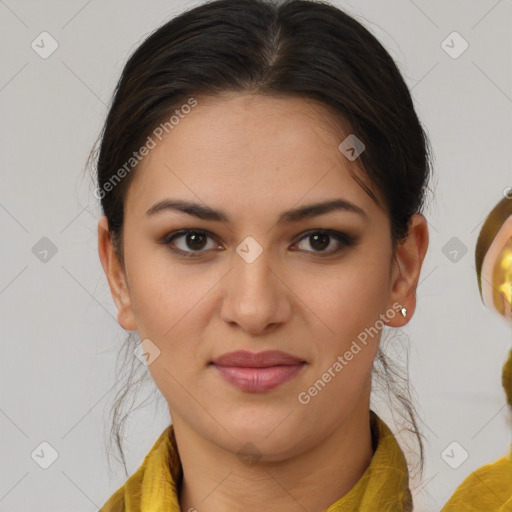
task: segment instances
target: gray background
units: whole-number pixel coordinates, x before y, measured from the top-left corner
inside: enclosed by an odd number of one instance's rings
[[[0,0],[0,68],[1,152],[0,224],[2,232],[0,294],[2,351],[0,421],[1,434],[0,511],[95,511],[127,479],[118,464],[110,475],[105,450],[107,415],[115,394],[115,358],[125,333],[116,321],[116,312],[97,254],[97,222],[100,215],[85,161],[103,122],[113,89],[127,58],[149,32],[197,1],[56,1]],[[417,111],[431,138],[435,159],[434,196],[426,213],[430,229],[430,244],[418,290],[418,309],[404,331],[410,343],[410,376],[428,444],[424,482],[413,491],[418,511],[437,511],[465,476],[474,469],[505,454],[510,443],[512,427],[501,384],[501,368],[512,342],[512,332],[497,315],[485,309],[479,298],[474,265],[474,247],[482,221],[512,183],[512,117],[512,0],[454,1],[371,0],[338,3],[372,31],[392,54],[412,91]],[[155,399],[133,414],[127,434],[129,472],[134,472],[169,420],[164,400],[148,386],[145,395]],[[30,45],[45,30],[59,43],[56,51],[44,60]],[[58,452],[58,459],[44,470],[30,456],[45,440]],[[441,43],[455,30],[470,44],[458,58],[451,58]],[[451,469],[441,454],[455,440],[470,456],[456,469]],[[41,262],[40,244],[47,244],[46,236],[58,251]],[[468,250],[452,261],[443,253],[454,243]],[[451,454],[456,463],[462,452],[458,447]],[[452,52],[462,47],[454,40]]]

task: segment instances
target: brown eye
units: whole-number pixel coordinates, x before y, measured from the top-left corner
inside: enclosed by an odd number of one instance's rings
[[[309,242],[310,247],[314,250],[309,250],[305,247],[306,252],[316,252],[321,255],[325,254],[328,255],[340,252],[344,248],[355,244],[356,238],[340,232],[329,230],[317,230],[315,231],[311,231],[305,234],[299,241],[299,245],[305,241]],[[331,250],[324,250],[329,247],[332,247]],[[333,239],[334,239],[337,243],[333,243]]]
[[[197,250],[204,248],[207,237],[201,233],[192,232],[185,235],[185,245],[192,249]]]
[[[207,232],[199,230],[182,230],[165,237],[162,241],[163,244],[168,245],[172,251],[184,256],[198,256],[210,249],[221,248],[213,239]],[[211,240],[209,248],[208,245],[208,240]]]
[[[313,235],[310,235],[311,244],[314,249],[322,251],[323,250],[329,245],[329,242],[330,236],[325,234],[317,234]]]

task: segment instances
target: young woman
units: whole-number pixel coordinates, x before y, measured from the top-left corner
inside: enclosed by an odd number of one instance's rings
[[[379,347],[383,327],[398,328],[409,322],[415,312],[416,288],[428,244],[428,227],[422,211],[430,170],[428,142],[400,72],[386,50],[361,24],[331,4],[310,1],[219,0],[207,2],[169,21],[146,39],[129,59],[123,71],[103,131],[98,160],[98,195],[104,214],[98,225],[99,254],[123,328],[139,334],[130,349],[143,362],[168,405],[172,423],[160,436],[140,467],[100,510],[104,511],[322,511],[412,511],[408,466],[403,451],[385,422],[369,407],[373,376],[380,376],[392,387],[395,373]],[[411,431],[418,436],[420,459],[422,448],[413,407],[404,393],[398,393]]]

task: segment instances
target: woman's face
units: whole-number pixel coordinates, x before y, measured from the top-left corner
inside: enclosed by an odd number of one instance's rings
[[[245,94],[229,94],[220,99],[202,99],[143,159],[125,199],[124,249],[126,286],[116,301],[122,327],[137,331],[144,342],[151,374],[169,406],[172,419],[234,453],[249,441],[270,461],[309,449],[355,415],[368,413],[370,374],[384,320],[399,317],[394,288],[397,273],[392,259],[389,217],[347,172],[358,161],[351,161],[337,148],[344,139],[328,122],[328,113],[319,105],[296,98],[274,98]],[[270,369],[225,369],[211,363],[221,356],[239,350],[255,353],[278,350],[297,358],[305,364]],[[163,201],[193,202],[205,215],[192,215],[176,209],[155,207]],[[325,209],[325,213],[308,215],[308,205],[344,200],[351,208]],[[191,229],[191,235],[180,233],[171,241],[172,233]],[[238,385],[227,379],[227,375],[238,375]]]

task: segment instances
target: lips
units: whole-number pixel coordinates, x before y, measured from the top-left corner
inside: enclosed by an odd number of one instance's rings
[[[268,351],[257,353],[253,353],[245,351],[238,351],[225,354],[210,363],[224,380],[240,390],[248,392],[262,392],[271,390],[283,384],[298,374],[306,364],[304,360],[280,351]]]
[[[233,367],[260,368],[275,366],[290,366],[305,363],[305,361],[292,355],[279,351],[276,350],[272,351],[266,351],[257,353],[253,353],[248,351],[238,351],[225,354],[214,360],[213,362],[216,366]]]

